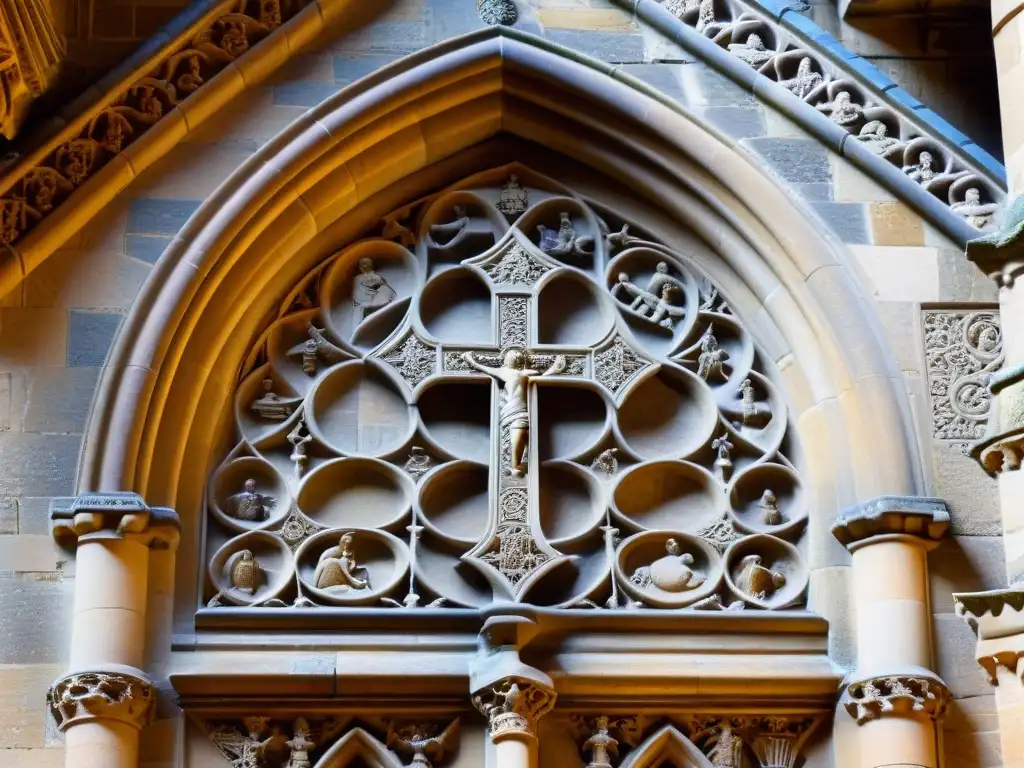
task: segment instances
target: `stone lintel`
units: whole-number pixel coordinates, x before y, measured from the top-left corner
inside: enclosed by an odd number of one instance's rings
[[[966,248],[966,257],[999,284],[1008,287],[1012,285],[1017,275],[1024,270],[1024,196],[1018,196],[1004,210],[999,229],[991,234],[969,241]]]
[[[939,498],[908,496],[883,496],[846,508],[832,527],[832,533],[840,543],[849,548],[854,548],[869,539],[880,536],[899,534],[915,536],[927,542],[936,542],[946,534],[950,524],[947,504]]]
[[[138,493],[130,492],[88,492],[72,497],[61,497],[53,499],[50,506],[51,530],[56,541],[62,546],[71,548],[85,540],[105,538],[128,538],[139,541],[155,548],[175,548],[180,537],[180,522],[176,511],[166,507],[149,507]]]

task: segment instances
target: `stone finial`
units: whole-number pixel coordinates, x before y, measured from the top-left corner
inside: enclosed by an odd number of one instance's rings
[[[71,674],[57,680],[47,693],[47,704],[59,728],[63,731],[77,723],[91,720],[110,719],[119,721],[140,729],[151,721],[155,705],[155,688],[149,681],[139,675],[125,671],[113,672],[82,672]]]
[[[176,548],[180,535],[180,524],[178,516],[172,508],[148,506],[139,494],[132,492],[87,492],[74,497],[60,497],[52,500],[50,506],[51,529],[54,537],[61,546],[71,548],[85,539],[114,538],[137,540],[154,548]]]
[[[867,540],[878,536],[900,534],[916,536],[926,542],[938,542],[946,533],[951,523],[946,503],[940,499],[927,497],[905,496],[883,496],[847,508],[832,526],[832,533],[838,541],[852,551]]]
[[[850,715],[856,719],[859,725],[887,716],[915,717],[920,716],[937,720],[941,718],[951,697],[946,684],[933,673],[922,668],[906,673],[879,676],[855,681],[848,684],[840,702]]]
[[[491,738],[495,742],[510,736],[527,736],[536,738],[536,722],[554,707],[556,694],[552,688],[542,682],[528,678],[513,676],[498,681],[494,684],[474,693],[472,699],[474,707],[488,719]]]

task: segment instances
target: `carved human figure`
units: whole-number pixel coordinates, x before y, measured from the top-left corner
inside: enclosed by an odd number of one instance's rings
[[[864,110],[860,105],[852,101],[850,93],[846,91],[839,91],[833,101],[816,105],[816,109],[828,115],[832,121],[841,126],[847,127],[852,125],[862,118]]]
[[[497,207],[499,211],[511,219],[525,212],[529,204],[528,192],[520,184],[517,174],[511,174],[507,183],[501,192]]]
[[[529,441],[530,418],[527,401],[528,385],[532,379],[559,373],[566,365],[565,357],[561,355],[556,356],[551,366],[542,373],[528,367],[529,359],[525,351],[512,348],[505,353],[502,367],[495,368],[479,364],[471,352],[464,353],[463,358],[471,367],[497,380],[502,387],[501,402],[499,412],[500,431],[509,430],[511,443],[510,472],[513,476],[522,476],[525,472],[526,452]]]
[[[898,139],[887,136],[887,126],[881,120],[873,120],[866,123],[855,138],[863,144],[872,152],[877,155],[884,156],[890,153],[893,149],[902,145]]]
[[[737,426],[744,426],[759,429],[767,425],[772,417],[771,411],[767,403],[757,401],[757,394],[752,382],[749,378],[743,381],[739,387],[740,402],[738,407],[723,405],[721,410],[731,416],[736,417],[733,423]]]
[[[250,549],[246,549],[232,555],[229,559],[228,566],[231,586],[236,590],[254,595],[261,586],[262,578],[262,570]]]
[[[726,381],[728,376],[724,369],[724,363],[729,357],[728,353],[721,349],[713,332],[713,325],[709,325],[702,337],[700,343],[700,352],[698,360],[698,375],[706,381],[710,382],[715,380]]]
[[[417,479],[427,472],[432,467],[432,461],[430,456],[422,447],[416,446],[411,446],[410,453],[404,466],[404,470],[415,479]]]
[[[630,578],[631,583],[641,588],[653,585],[664,591],[675,593],[696,589],[704,583],[705,578],[699,575],[689,567],[695,562],[691,554],[682,552],[678,541],[670,537],[665,544],[667,554],[650,565],[637,568]]]
[[[934,157],[930,151],[922,151],[918,158],[918,163],[903,166],[903,171],[908,174],[910,179],[919,183],[925,184],[937,178],[939,174],[933,167]]]
[[[715,467],[721,472],[723,481],[728,481],[733,468],[733,463],[731,459],[731,451],[734,446],[728,439],[728,435],[724,433],[719,437],[715,438],[712,442],[712,448],[717,454],[715,462]]]
[[[605,716],[600,716],[595,719],[593,732],[583,745],[583,751],[591,756],[587,768],[612,768],[612,760],[618,760],[618,741],[609,734],[609,719]]]
[[[590,465],[592,470],[599,475],[610,477],[614,475],[618,469],[618,461],[616,457],[618,450],[617,448],[610,448],[603,451],[594,458]]]
[[[774,57],[774,52],[767,51],[763,42],[760,36],[756,34],[749,34],[745,43],[731,43],[727,46],[729,51],[752,67],[758,68]]]
[[[294,447],[289,458],[294,466],[294,477],[296,481],[303,476],[308,459],[306,444],[312,441],[312,436],[307,432],[304,436],[302,433],[305,428],[304,422],[300,419],[289,433],[286,440]]]
[[[960,216],[971,226],[978,229],[984,228],[999,209],[999,205],[994,203],[982,203],[979,188],[972,187],[966,190],[964,201],[953,203],[950,207],[950,211]]]
[[[537,227],[540,238],[540,247],[545,253],[558,256],[567,255],[573,253],[575,242],[575,231],[569,213],[561,211],[559,226],[557,230],[549,228],[542,224]]]
[[[758,600],[765,600],[771,597],[777,590],[786,584],[785,575],[780,572],[771,570],[763,566],[763,561],[760,555],[753,554],[745,556],[742,560],[737,582],[737,586],[745,593]]]
[[[370,590],[370,580],[365,568],[358,567],[353,547],[355,534],[349,532],[341,535],[338,546],[329,548],[321,554],[314,576],[314,583],[317,589],[343,591],[341,592]]]
[[[799,63],[796,75],[792,78],[780,81],[781,84],[800,98],[804,98],[811,93],[812,90],[822,83],[823,79],[822,75],[812,69],[813,61],[808,57],[803,57]]]
[[[391,303],[397,296],[395,291],[380,274],[376,272],[373,261],[365,257],[358,260],[358,273],[353,281],[352,296],[352,302],[357,311],[361,313],[358,319],[363,319],[383,307]]]
[[[251,409],[264,419],[278,421],[282,421],[288,418],[301,398],[295,397],[284,398],[274,392],[274,379],[267,377],[262,382],[263,394],[251,403]]]
[[[667,262],[659,262],[645,290],[633,283],[627,273],[623,272],[618,274],[618,281],[611,289],[612,296],[622,301],[621,294],[625,293],[634,300],[629,305],[630,309],[660,325],[671,328],[673,320],[684,315],[684,310],[680,305],[679,298],[684,289],[684,283],[670,274]]]
[[[311,761],[308,753],[315,747],[315,743],[310,739],[310,728],[308,723],[305,719],[300,717],[293,724],[294,737],[284,744],[290,749],[290,755],[285,768],[311,768]]]
[[[230,515],[239,520],[249,522],[261,522],[268,519],[270,511],[276,503],[274,497],[256,492],[256,483],[254,479],[249,478],[244,481],[243,491],[232,496],[229,501]]]
[[[740,768],[742,759],[742,742],[736,735],[731,727],[726,724],[715,729],[715,733],[709,740],[710,748],[707,754],[710,761],[715,768]]]
[[[784,520],[778,500],[774,492],[770,489],[765,489],[761,497],[759,505],[763,512],[763,518],[765,525],[773,526],[780,525]]]
[[[453,209],[456,217],[452,222],[431,224],[429,231],[432,246],[440,250],[447,250],[457,247],[468,231],[470,220],[466,207],[461,205],[454,205]]]

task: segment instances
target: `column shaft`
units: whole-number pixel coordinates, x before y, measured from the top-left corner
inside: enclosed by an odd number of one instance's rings
[[[992,17],[995,54],[999,84],[1000,102],[1004,153],[1010,197],[1015,197],[1024,193],[1024,104],[1021,99],[1021,93],[1024,86],[1024,17],[1021,12],[1023,4],[1018,0],[992,0]]]
[[[124,723],[108,720],[78,723],[66,731],[65,764],[68,768],[136,768],[138,761],[139,730],[134,726]]]
[[[536,739],[525,737],[523,738],[505,738],[495,743],[495,768],[537,768],[537,746]]]

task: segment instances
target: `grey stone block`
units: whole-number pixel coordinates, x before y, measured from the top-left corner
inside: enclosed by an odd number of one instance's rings
[[[834,200],[834,189],[832,184],[823,182],[814,183],[793,184],[789,185],[807,202],[830,202]]]
[[[51,531],[49,513],[49,508],[52,497],[48,496],[39,497],[29,496],[18,499],[18,533],[25,535],[49,535]]]
[[[935,657],[935,668],[940,677],[944,680],[953,696],[959,698],[985,695],[992,692],[986,674],[975,659],[976,636],[964,620],[953,614],[936,614],[933,618]]]
[[[771,169],[784,180],[796,184],[821,183],[832,183],[832,178],[828,150],[818,142],[812,139],[796,138],[766,138],[744,139],[743,144],[751,149],[765,160]]]
[[[430,24],[431,37],[434,42],[439,42],[486,26],[477,12],[476,0],[429,0]]]
[[[367,31],[367,41],[369,49],[390,51],[409,52],[418,50],[429,44],[427,22],[413,20],[396,20],[392,21],[381,21],[373,24]]]
[[[0,534],[7,535],[17,534],[19,526],[19,515],[18,500],[11,498],[0,498]]]
[[[1002,534],[1002,525],[997,483],[983,471],[972,458],[963,454],[956,446],[933,440],[932,454],[934,494],[946,500],[951,512],[951,533],[958,535],[996,536]]]
[[[765,116],[761,108],[753,108],[729,106],[715,106],[704,109],[704,116],[713,125],[735,139],[754,138],[764,136],[766,132]]]
[[[61,663],[66,659],[73,603],[74,583],[70,580],[58,579],[55,575],[27,574],[14,574],[0,579],[0,614],[4,619],[0,634],[0,664],[44,664]]]
[[[349,83],[354,82],[366,76],[391,63],[400,57],[396,54],[366,54],[362,55],[337,55],[333,57],[333,70],[335,80],[339,83]]]
[[[934,613],[954,612],[952,597],[952,592],[973,592],[997,589],[1006,585],[1003,543],[1002,536],[954,536],[946,540],[929,555],[929,573],[931,584],[931,599]]]
[[[757,101],[752,92],[743,88],[730,79],[703,63],[698,63],[693,70],[696,74],[696,80],[700,92],[699,99],[695,99],[693,103],[702,103],[709,106],[730,106],[753,107],[757,106]]]
[[[200,205],[202,201],[194,200],[140,198],[131,202],[126,230],[127,234],[148,234],[175,235]]]
[[[981,272],[976,265],[968,261],[963,251],[946,248],[938,248],[939,288],[941,301],[975,301],[996,302],[998,297],[996,283]]]
[[[96,367],[104,364],[111,345],[123,318],[119,313],[98,312],[79,310],[70,310],[68,320],[67,367]]]
[[[171,241],[171,237],[161,236],[130,234],[125,236],[125,253],[129,256],[136,258],[151,264],[155,264],[167,246]]]
[[[273,101],[276,106],[297,107],[311,107],[316,106],[339,90],[338,86],[334,83],[312,82],[291,82],[273,86]]]
[[[22,497],[27,496],[54,496],[70,494],[73,490],[81,437],[76,435],[47,435],[9,432],[0,434],[0,467],[4,468],[0,476],[0,496]]]
[[[101,369],[97,367],[44,368],[36,367],[25,372],[25,387],[15,395],[14,405],[23,420],[20,426],[24,432],[58,433],[83,433]]]
[[[546,31],[545,36],[551,41],[603,61],[611,63],[642,63],[644,56],[643,39],[641,35],[585,30],[570,30],[558,29]]]
[[[853,244],[870,244],[871,240],[868,225],[865,205],[861,203],[818,202],[810,204],[814,211],[821,217],[824,222],[844,243]]]
[[[671,98],[682,104],[686,104],[686,94],[682,85],[681,75],[682,65],[665,63],[663,64],[627,64],[622,66],[621,70],[626,73],[641,80]]]

